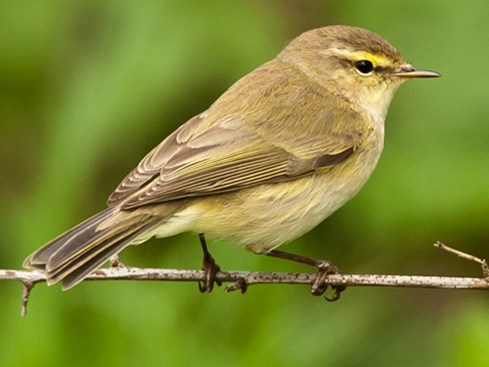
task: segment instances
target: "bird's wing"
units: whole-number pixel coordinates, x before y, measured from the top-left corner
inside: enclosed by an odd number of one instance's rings
[[[181,198],[221,193],[265,183],[272,183],[290,180],[342,162],[352,154],[356,146],[354,139],[345,138],[332,132],[329,136],[324,134],[304,136],[304,128],[287,141],[280,130],[268,131],[274,128],[273,124],[263,127],[243,124],[238,117],[228,117],[208,126],[204,126],[208,114],[204,113],[193,118],[183,125],[146,156],[140,163],[121,183],[108,200],[109,207],[121,203],[123,208],[127,209]]]

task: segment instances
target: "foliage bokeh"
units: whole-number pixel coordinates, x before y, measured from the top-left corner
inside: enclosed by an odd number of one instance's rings
[[[377,0],[315,1],[103,1],[3,1],[0,15],[0,239],[0,268],[19,268],[25,256],[48,240],[98,210],[117,183],[141,157],[180,124],[206,108],[235,80],[277,54],[286,42],[307,29],[330,24],[353,24],[378,32],[394,44],[414,65],[442,72],[443,79],[413,81],[402,87],[392,104],[387,121],[385,152],[371,180],[355,199],[313,231],[285,247],[290,251],[331,259],[347,272],[466,275],[479,275],[478,267],[431,248],[435,239],[487,258],[489,207],[489,73],[488,6],[486,1],[450,2],[440,0],[399,2]],[[50,365],[91,366],[171,365],[256,366],[365,366],[488,366],[489,294],[482,292],[382,289],[348,289],[341,301],[330,305],[309,295],[306,288],[294,286],[253,286],[247,294],[199,294],[194,283],[86,282],[67,292],[40,284],[33,291],[27,319],[19,318],[20,284],[1,282],[0,366]],[[201,254],[195,235],[186,234],[127,249],[121,259],[131,265],[177,268],[199,268]],[[211,243],[211,250],[223,269],[308,271],[301,266],[255,256],[229,244]]]

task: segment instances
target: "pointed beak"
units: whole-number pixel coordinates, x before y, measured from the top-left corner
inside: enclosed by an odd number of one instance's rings
[[[430,78],[439,77],[442,75],[438,73],[433,71],[418,69],[414,68],[412,65],[408,64],[404,64],[398,69],[394,72],[394,75],[399,77],[402,78]]]

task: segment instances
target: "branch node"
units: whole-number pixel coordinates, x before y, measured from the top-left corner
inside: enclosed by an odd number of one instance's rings
[[[244,277],[239,277],[235,282],[225,287],[224,292],[227,293],[232,292],[238,290],[240,290],[242,294],[245,294],[248,288],[248,284]]]
[[[482,265],[481,263],[484,279],[487,281],[489,281],[489,268],[488,264],[485,259],[482,259]]]
[[[109,259],[109,264],[110,268],[128,268],[120,259],[118,255],[116,254],[114,255],[112,255]]]
[[[25,317],[27,314],[27,307],[31,290],[32,290],[35,284],[35,283],[27,281],[22,281],[23,286],[22,295],[22,300],[21,317]]]

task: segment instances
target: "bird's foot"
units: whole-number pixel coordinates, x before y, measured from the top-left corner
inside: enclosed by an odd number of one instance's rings
[[[204,273],[203,279],[198,283],[199,289],[202,293],[209,292],[213,290],[215,283],[220,287],[223,283],[216,278],[216,273],[220,272],[220,268],[210,253],[207,248],[206,242],[204,234],[199,234],[199,236],[203,252],[203,264],[202,269]]]
[[[340,272],[337,266],[328,261],[313,258],[301,255],[298,255],[276,250],[273,250],[265,254],[266,255],[313,266],[319,269],[318,273],[311,287],[311,294],[318,296],[324,294],[328,287],[328,286],[325,282],[328,276],[334,274],[339,274]],[[344,286],[333,285],[331,287],[334,292],[331,297],[325,297],[326,300],[331,302],[339,299],[341,293],[347,288]]]
[[[310,290],[311,294],[317,296],[322,295],[327,291],[328,286],[325,282],[329,275],[341,273],[337,266],[327,261],[322,260],[318,260],[317,266],[319,270],[317,275],[312,285]],[[346,286],[331,285],[331,288],[334,292],[331,297],[324,297],[327,301],[332,302],[337,301],[340,297],[341,293],[346,289]]]

